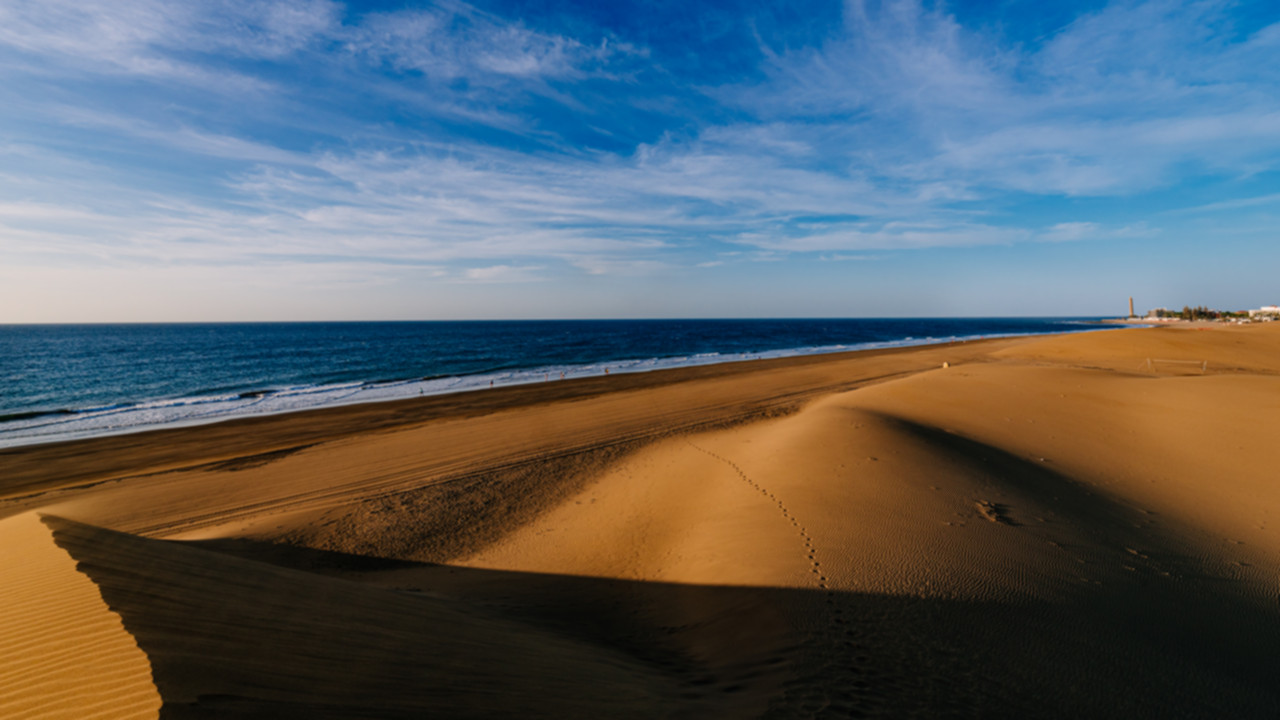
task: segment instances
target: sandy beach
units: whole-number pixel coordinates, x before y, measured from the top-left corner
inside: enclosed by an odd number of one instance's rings
[[[0,718],[809,717],[1277,717],[1280,697],[1280,323],[1243,326],[1189,324],[750,362],[592,378],[0,450]]]

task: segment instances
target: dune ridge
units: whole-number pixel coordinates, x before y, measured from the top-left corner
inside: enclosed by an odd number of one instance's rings
[[[81,571],[93,580],[153,662],[155,683],[165,700],[164,717],[226,717],[304,714],[308,717],[362,717],[375,708],[378,717],[418,717],[430,712],[452,717],[487,717],[525,707],[535,716],[646,716],[650,713],[670,714],[677,706],[679,684],[611,648],[543,631],[480,607],[421,592],[388,589],[247,560],[182,544],[142,538],[47,516],[58,545],[77,559]],[[684,698],[685,712],[696,712],[695,698]]]
[[[103,599],[94,583],[76,570],[76,561],[54,543],[52,533],[33,512],[0,521],[0,643],[0,717],[39,720],[62,718],[157,718],[162,699],[152,686],[150,662]]]
[[[548,387],[380,409],[408,421],[378,420],[374,407],[208,429],[205,446],[187,432],[71,445],[67,456],[89,461],[102,451],[103,470],[44,477],[35,469],[53,450],[0,454],[16,477],[0,500],[1,531],[30,538],[97,597],[95,613],[124,622],[112,633],[140,648],[165,717],[416,717],[429,710],[450,716],[895,717],[1274,717],[1280,705],[1280,533],[1280,481],[1271,449],[1280,418],[1280,327],[1191,326],[983,342],[620,379],[618,385]],[[60,596],[62,586],[4,577],[0,592]]]

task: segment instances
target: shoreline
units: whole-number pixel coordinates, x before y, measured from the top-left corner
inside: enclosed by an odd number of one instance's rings
[[[101,455],[99,468],[68,472],[72,482],[98,481],[125,472],[127,466],[112,460],[123,448],[179,448],[160,455],[173,458],[164,462],[164,468],[202,462],[217,462],[336,440],[348,435],[390,431],[416,424],[550,402],[583,400],[611,393],[649,390],[692,381],[726,379],[749,374],[869,358],[886,357],[956,347],[969,347],[1034,338],[1102,331],[1091,329],[1068,333],[959,340],[935,343],[686,366],[642,372],[602,374],[547,382],[536,382],[363,403],[353,403],[160,427],[153,427],[96,436],[0,447],[0,476],[9,479],[0,489],[0,500],[12,493],[11,488],[60,466],[77,467],[83,454]],[[806,396],[830,390],[824,383],[806,390]],[[188,448],[205,448],[211,444],[219,449],[190,452]]]
[[[102,408],[65,409],[17,413],[15,418],[0,423],[0,450],[206,425],[238,420],[361,405],[402,401],[420,397],[431,397],[581,379],[604,375],[647,373],[759,361],[921,347],[995,339],[1074,334],[1106,329],[1107,320],[1090,323],[1081,321],[1081,328],[1047,333],[988,333],[979,335],[867,342],[852,346],[843,345],[789,348],[740,353],[621,359],[566,366],[518,368],[462,375],[386,381],[351,382],[302,388],[267,389],[221,396],[197,396],[129,402],[122,400]],[[172,409],[204,407],[236,401],[251,401],[251,406],[208,410],[171,419],[133,424],[77,428],[65,431],[36,433],[51,423],[43,418],[59,418],[54,424],[109,422],[114,417],[130,413],[153,412],[161,406]],[[335,392],[349,392],[348,396],[267,410],[251,409],[252,404],[288,398],[303,398]]]

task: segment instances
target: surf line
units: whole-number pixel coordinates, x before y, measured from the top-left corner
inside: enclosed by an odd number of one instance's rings
[[[804,545],[809,563],[809,570],[815,578],[817,586],[824,590],[828,589],[827,580],[821,567],[821,563],[816,557],[816,552],[812,538],[782,501],[770,491],[752,479],[734,462],[716,453],[698,445],[686,436],[685,441],[693,448],[731,467],[743,482],[760,493],[770,501],[776,504],[783,517],[791,523],[796,530]]]

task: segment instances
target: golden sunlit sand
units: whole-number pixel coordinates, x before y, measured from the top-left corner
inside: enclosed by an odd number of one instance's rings
[[[760,362],[563,382],[0,451],[0,639],[0,715],[23,717],[710,717],[1131,717],[1276,717],[1280,691],[1280,324],[1133,329]]]

